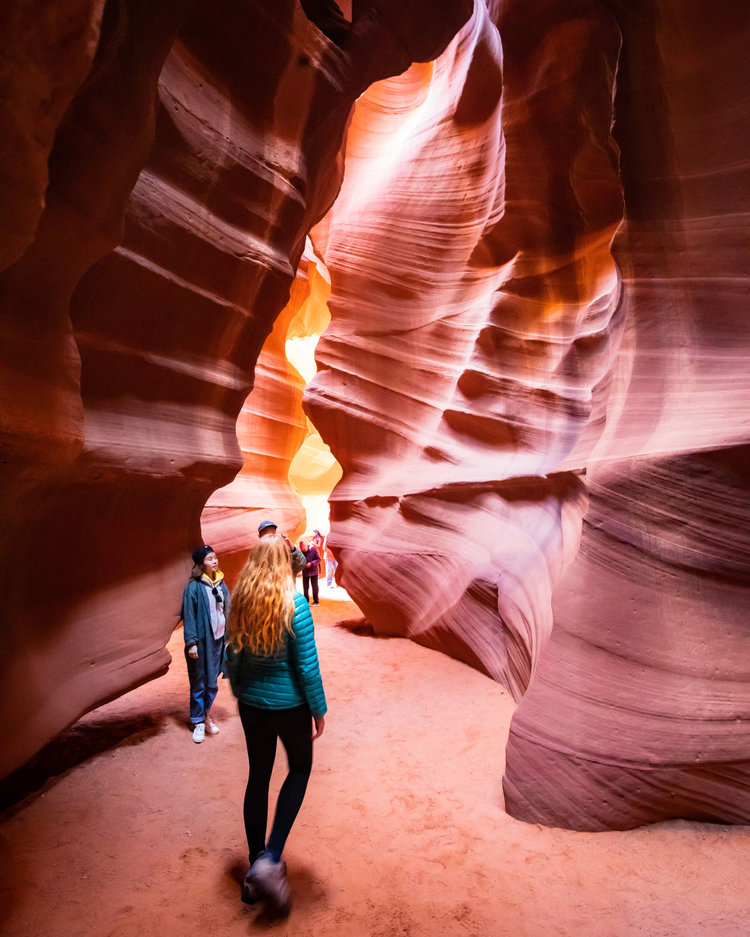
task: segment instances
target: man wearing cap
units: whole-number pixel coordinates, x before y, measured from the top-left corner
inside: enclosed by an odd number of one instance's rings
[[[307,563],[307,559],[299,548],[293,545],[286,534],[279,534],[290,549],[291,557],[292,572],[295,577],[304,569]],[[259,538],[269,534],[278,532],[276,523],[270,520],[264,520],[259,524],[258,531]]]
[[[225,624],[229,616],[230,596],[215,552],[211,546],[204,545],[193,551],[192,558],[194,565],[190,579],[184,591],[181,612],[184,625],[185,650],[190,688],[190,720],[193,727],[193,742],[202,743],[206,733],[216,735],[220,731],[209,715],[210,710],[218,691],[218,678],[223,665]]]

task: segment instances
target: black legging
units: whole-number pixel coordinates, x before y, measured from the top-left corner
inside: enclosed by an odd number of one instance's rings
[[[309,708],[305,705],[291,709],[275,710],[252,707],[239,701],[239,710],[247,745],[249,768],[249,774],[244,801],[244,820],[251,864],[257,857],[258,853],[266,849],[280,854],[303,801],[312,765],[312,720]],[[279,793],[272,829],[267,844],[265,838],[267,825],[269,785],[276,753],[277,738],[281,739],[287,755],[289,771]]]
[[[309,586],[312,585],[312,594],[313,602],[316,603],[319,601],[319,589],[318,574],[308,575],[303,575],[303,591],[305,599],[307,599],[309,604]]]

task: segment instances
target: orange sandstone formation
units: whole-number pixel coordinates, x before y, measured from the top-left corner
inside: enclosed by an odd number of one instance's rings
[[[257,360],[253,390],[244,403],[236,424],[236,431],[243,458],[242,467],[232,482],[211,495],[201,515],[201,536],[220,553],[222,567],[230,585],[247,557],[248,550],[257,540],[257,524],[266,517],[275,520],[281,530],[293,539],[303,534],[306,527],[305,511],[299,495],[328,495],[341,474],[327,447],[302,411],[302,391],[306,382],[287,357],[286,344],[288,340],[323,333],[330,319],[327,304],[330,288],[327,272],[309,245],[300,260],[288,303],[277,318]]]
[[[234,423],[252,387],[255,360],[288,296],[308,232],[336,197],[342,169],[339,152],[352,104],[368,84],[438,55],[472,11],[469,1],[432,4],[435,19],[426,22],[423,3],[376,0],[356,10],[331,41],[312,20],[332,31],[322,3],[288,1],[246,4],[165,2],[79,2],[35,5],[33,17],[13,0],[4,6],[4,76],[9,101],[5,120],[15,124],[10,144],[24,140],[2,159],[18,167],[3,184],[14,211],[3,218],[6,268],[0,276],[5,367],[2,373],[2,523],[4,556],[12,551],[19,574],[11,577],[3,597],[7,638],[0,679],[3,707],[18,714],[0,768],[11,771],[81,713],[163,671],[170,661],[164,646],[175,624],[192,546],[200,540],[199,515],[211,493],[231,481],[241,464]]]
[[[203,539],[217,550],[230,584],[244,562],[249,548],[257,540],[257,525],[262,519],[271,518],[279,524],[279,528],[294,537],[304,529],[304,509],[288,482],[290,464],[306,437],[307,427],[301,404],[304,381],[287,360],[285,345],[289,331],[295,320],[306,317],[306,310],[323,290],[327,298],[328,286],[318,272],[314,260],[306,252],[300,261],[287,304],[280,314],[257,360],[253,391],[246,400],[237,420],[236,430],[243,457],[242,467],[232,482],[212,495],[202,513],[201,524]]]
[[[741,77],[747,22],[738,3],[716,15],[701,6],[543,3],[483,5],[438,61],[376,85],[358,102],[347,147],[347,170],[341,195],[314,237],[332,274],[332,326],[318,347],[319,375],[306,393],[307,408],[345,471],[332,496],[332,542],[338,550],[342,582],[379,632],[406,635],[461,657],[505,683],[520,701],[510,732],[504,786],[507,809],[519,818],[580,829],[622,828],[668,817],[750,822],[750,655],[747,644],[748,326],[741,298],[748,270],[737,184],[748,163],[732,102]]]
[[[508,17],[509,48],[487,10],[481,7],[439,60],[373,87],[358,103],[349,137],[345,183],[331,214],[314,234],[332,275],[332,325],[317,348],[320,372],[306,393],[307,409],[345,471],[332,497],[332,543],[339,551],[344,585],[379,631],[411,636],[477,664],[522,697],[552,627],[551,595],[562,572],[577,550],[586,492],[578,474],[599,437],[621,328],[622,282],[609,248],[623,211],[616,147],[611,135],[612,103],[621,36],[613,18],[592,8],[588,17],[560,15],[531,25]]]
[[[748,26],[743,4],[541,0],[358,0],[338,12],[328,0],[251,0],[247,4],[78,0],[34,5],[9,0],[2,14],[3,149],[1,257],[3,555],[15,564],[6,579],[2,703],[18,717],[3,747],[2,770],[12,770],[82,712],[163,671],[191,548],[204,535],[234,568],[253,541],[260,511],[295,529],[302,516],[286,475],[307,428],[299,407],[301,385],[282,356],[284,342],[314,311],[318,271],[302,256],[308,232],[331,274],[331,325],[318,347],[319,374],[305,395],[305,408],[344,470],[332,498],[332,534],[342,581],[379,633],[403,634],[469,661],[509,687],[520,702],[510,732],[504,788],[508,810],[519,818],[583,829],[621,828],[673,816],[749,822],[750,660],[747,649],[747,321],[742,302],[748,272],[739,184],[748,166],[739,108]]]

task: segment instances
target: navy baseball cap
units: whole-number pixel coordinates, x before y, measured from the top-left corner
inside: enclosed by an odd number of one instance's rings
[[[265,530],[269,528],[277,529],[277,524],[270,520],[264,520],[259,524],[258,529],[258,533],[259,535]]]

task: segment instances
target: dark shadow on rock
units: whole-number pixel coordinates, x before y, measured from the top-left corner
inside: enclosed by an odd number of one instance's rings
[[[399,635],[385,634],[376,632],[373,625],[364,616],[359,618],[345,619],[339,621],[335,623],[336,627],[346,630],[353,634],[387,640],[396,637],[403,637]]]
[[[301,6],[307,18],[317,26],[323,34],[338,46],[342,46],[347,38],[351,24],[347,20],[335,0],[301,0]]]
[[[114,748],[124,745],[135,745],[157,734],[165,721],[165,713],[142,713],[134,717],[100,720],[95,722],[75,724],[51,741],[28,762],[0,782],[0,817],[6,819],[75,767],[92,758]]]

